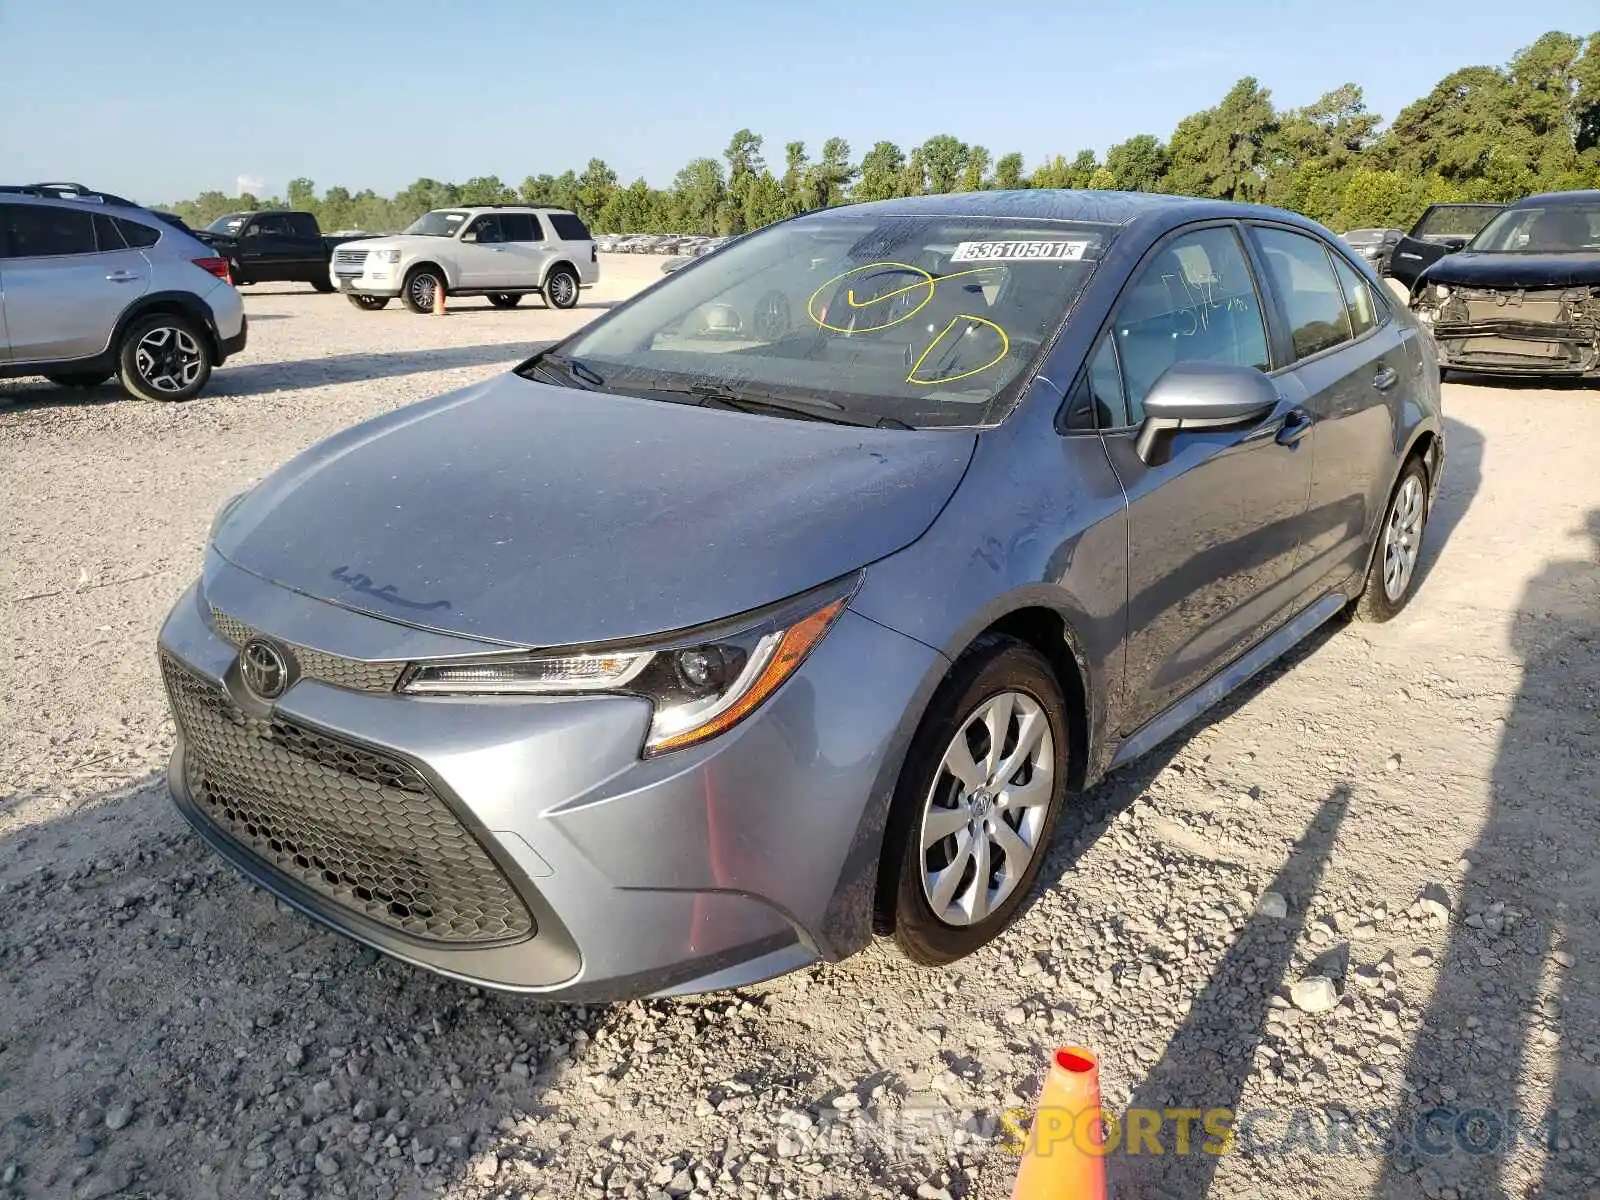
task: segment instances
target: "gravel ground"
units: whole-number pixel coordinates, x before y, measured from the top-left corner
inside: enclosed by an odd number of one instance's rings
[[[1056,840],[1037,898],[1009,937],[943,973],[914,968],[883,948],[735,994],[672,1002],[569,1008],[479,992],[390,962],[311,925],[239,879],[184,830],[158,784],[172,735],[151,653],[156,625],[193,575],[210,515],[224,498],[298,449],[356,420],[487,377],[656,274],[660,260],[613,258],[587,309],[495,311],[464,301],[445,319],[365,312],[300,289],[248,289],[252,344],[195,403],[171,407],[12,382],[0,394],[0,868],[0,1197],[863,1197],[1006,1197],[1015,1168],[1002,1115],[1033,1099],[1049,1047],[1076,1040],[1100,1051],[1107,1107],[1254,1111],[1230,1153],[1176,1152],[1178,1119],[1111,1167],[1120,1200],[1132,1197],[1588,1196],[1600,1171],[1600,868],[1594,859],[1600,774],[1600,391],[1448,385],[1450,464],[1421,595],[1398,622],[1330,630],[1210,718],[1079,800]],[[1553,1151],[1524,1138],[1508,1150],[1484,1113],[1424,1145],[1381,1154],[1381,1115],[1442,1106],[1556,1121]]]

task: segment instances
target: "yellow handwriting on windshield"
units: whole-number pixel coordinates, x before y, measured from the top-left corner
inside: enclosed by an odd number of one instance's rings
[[[954,317],[923,351],[916,360],[906,378],[907,383],[926,385],[946,384],[975,375],[997,364],[1006,356],[1010,348],[1009,338],[1002,326],[983,318],[965,314]],[[999,336],[999,350],[994,356],[977,367],[956,373],[933,378],[921,378],[918,373],[927,359],[934,351],[952,332],[958,324],[964,322],[971,323],[953,336],[960,338],[978,331],[978,327],[989,327]]]

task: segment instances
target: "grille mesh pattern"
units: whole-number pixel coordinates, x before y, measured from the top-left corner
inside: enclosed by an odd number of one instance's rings
[[[347,690],[382,692],[393,691],[406,664],[398,662],[363,662],[296,645],[285,646],[296,662],[301,675]],[[235,646],[241,646],[260,634],[254,629],[212,606],[211,611],[213,624],[220,636]]]
[[[174,712],[186,739],[186,780],[192,800],[225,834],[277,869],[339,905],[413,937],[449,943],[498,942],[531,935],[535,929],[527,909],[485,851],[414,768],[397,759],[313,731],[278,716],[266,721],[244,713],[221,691],[163,655],[162,669]]]

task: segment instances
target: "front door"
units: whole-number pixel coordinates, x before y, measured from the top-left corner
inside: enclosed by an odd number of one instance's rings
[[[0,220],[7,226],[6,257],[0,260],[0,289],[6,300],[6,337],[13,362],[55,362],[92,357],[106,350],[121,313],[150,287],[151,266],[140,251],[114,247],[102,251],[96,237],[94,213],[40,203],[36,205],[0,205]]]
[[[490,214],[477,217],[462,233],[457,245],[456,257],[458,272],[457,287],[464,290],[474,290],[509,285],[512,272],[510,255],[500,215]]]
[[[1134,450],[1144,397],[1162,373],[1178,362],[1203,361],[1269,369],[1271,358],[1260,296],[1236,229],[1227,223],[1185,232],[1157,247],[1137,271],[1095,356],[1098,376],[1121,386],[1108,405],[1121,427],[1104,435],[1105,446],[1127,496],[1129,523],[1125,733],[1169,707],[1292,615],[1295,571],[1311,476],[1310,427],[1301,420],[1303,392],[1293,377],[1276,379],[1282,402],[1270,416],[1252,427],[1168,433],[1148,464]]]

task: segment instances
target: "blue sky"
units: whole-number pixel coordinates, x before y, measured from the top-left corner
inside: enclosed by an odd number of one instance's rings
[[[1213,104],[1240,75],[1256,74],[1281,106],[1301,105],[1347,80],[1362,84],[1371,107],[1388,118],[1453,68],[1501,62],[1549,28],[1587,35],[1600,23],[1594,0],[1445,0],[1337,6],[1300,0],[1151,0],[1073,5],[1056,0],[779,3],[483,0],[355,2],[351,0],[205,0],[0,0],[0,179],[70,178],[157,203],[216,187],[232,193],[241,175],[280,195],[292,176],[390,193],[420,176],[458,180],[493,173],[514,184],[530,173],[557,173],[599,155],[627,181],[641,175],[662,186],[689,157],[719,153],[740,125],[765,136],[768,161],[781,167],[784,142],[801,138],[814,154],[828,136],[847,137],[857,158],[878,138],[910,146],[942,131],[1028,160],[1106,147],[1140,131],[1166,136],[1182,115]]]

